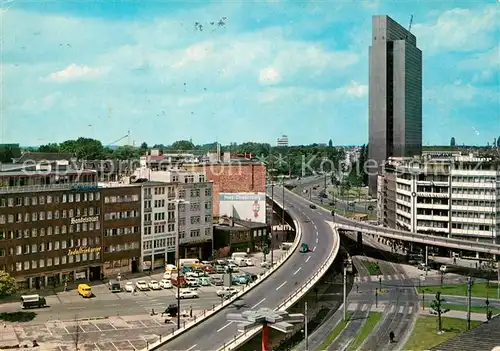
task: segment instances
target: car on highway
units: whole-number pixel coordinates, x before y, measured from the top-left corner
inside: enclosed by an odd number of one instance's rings
[[[302,243],[299,249],[300,254],[301,253],[305,253],[309,252],[309,248],[308,244],[304,243]]]
[[[135,290],[134,283],[132,282],[127,282],[125,285],[124,290],[127,292],[133,292]]]
[[[199,293],[193,290],[182,290],[184,291],[180,291],[180,294],[176,293],[175,296],[175,298],[184,299],[188,299],[199,298]]]
[[[137,290],[142,291],[148,291],[149,289],[147,282],[143,280],[141,280],[136,282],[136,286]]]
[[[308,206],[312,209],[316,209],[316,205],[312,204],[311,204]]]
[[[221,297],[230,294],[237,293],[238,291],[238,290],[232,287],[223,287],[223,288],[216,291],[217,296]]]
[[[158,281],[154,280],[150,280],[148,284],[148,287],[153,290],[161,290],[161,287]]]
[[[173,286],[170,280],[171,279],[162,279],[159,283],[160,287],[164,289],[168,289],[173,288]]]

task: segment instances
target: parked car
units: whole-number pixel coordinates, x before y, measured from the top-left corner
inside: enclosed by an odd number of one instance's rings
[[[316,205],[312,204],[311,204],[308,206],[312,209],[316,209]]]
[[[265,268],[269,268],[271,267],[271,263],[268,261],[262,261],[260,264],[261,267]]]
[[[224,283],[222,278],[218,277],[215,277],[211,278],[211,284],[215,286],[220,286],[224,284],[222,283]]]
[[[168,279],[162,279],[159,283],[160,287],[164,289],[168,289],[173,288],[173,286],[170,280]]]
[[[210,284],[210,279],[207,277],[202,277],[198,278],[198,281],[201,286],[209,286]]]
[[[150,281],[148,285],[150,289],[155,290],[161,290],[161,287],[159,283],[157,282],[159,281],[154,280],[150,280]]]
[[[199,281],[198,283],[198,278],[191,277],[187,277],[186,280],[187,285],[192,288],[196,288],[200,286]]]
[[[147,282],[143,280],[136,282],[136,286],[137,290],[142,291],[148,291],[149,289]]]
[[[169,272],[165,272],[163,276],[163,279],[168,279],[169,281],[172,277],[172,275],[170,271]]]
[[[216,291],[217,296],[221,297],[231,293],[237,293],[238,291],[238,290],[232,287],[223,287],[223,288]]]
[[[126,283],[124,288],[126,292],[133,292],[135,290],[134,283],[132,282],[128,282]]]
[[[185,299],[199,298],[199,293],[193,290],[183,290],[185,291],[181,291],[180,294],[176,293],[174,298]]]

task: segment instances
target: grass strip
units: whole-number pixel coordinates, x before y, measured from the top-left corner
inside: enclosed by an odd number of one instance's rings
[[[460,305],[444,303],[442,305],[442,309],[449,309],[455,311],[467,311],[467,306],[465,305]],[[484,313],[486,316],[486,305],[482,306],[473,306],[475,305],[471,306],[471,312],[474,313]],[[500,309],[496,307],[489,307],[489,310],[491,310],[493,315],[500,314]],[[430,308],[431,302],[425,302],[425,306],[426,308]]]
[[[377,262],[369,261],[362,261],[363,264],[367,270],[369,275],[381,275],[380,267],[379,266]]]
[[[431,294],[433,295],[439,291],[443,295],[463,296],[467,296],[467,284],[454,284],[450,285],[423,286],[418,288],[419,293]],[[498,291],[497,290],[497,283],[473,283],[471,290],[471,297],[482,297],[486,298],[488,296],[491,298],[497,298]]]
[[[353,342],[352,341],[348,349],[353,351],[358,349],[363,343],[366,339],[375,329],[377,325],[380,321],[382,317],[382,313],[378,312],[370,312],[365,322]]]
[[[345,328],[349,322],[352,314],[351,313],[347,313],[347,317],[346,321],[343,320],[335,326],[335,327],[328,335],[322,343],[319,348],[321,350],[327,350],[328,348],[333,342],[341,333]]]
[[[427,350],[446,341],[451,338],[466,331],[466,325],[467,321],[464,319],[442,317],[443,329],[444,333],[440,335],[437,334],[437,317],[433,316],[419,316],[408,340],[404,348],[402,349],[409,351],[420,351]],[[472,328],[482,323],[478,321],[471,321],[471,326]]]

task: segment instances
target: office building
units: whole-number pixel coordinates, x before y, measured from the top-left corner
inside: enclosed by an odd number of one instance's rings
[[[179,237],[179,258],[189,257],[208,258],[212,252],[213,227],[212,206],[212,183],[206,180],[206,175],[202,172],[193,172],[177,169],[172,169],[168,171],[155,171],[144,167],[135,171],[134,178],[145,180],[142,184],[142,211],[143,215],[142,228],[142,269],[150,269],[152,264],[155,268],[161,267],[166,263],[175,263],[177,242],[177,234]]]
[[[484,158],[473,155],[463,155],[459,153],[426,153],[420,158],[409,158],[389,159],[384,168],[384,173],[379,177],[380,181],[378,199],[380,208],[379,219],[380,223],[388,227],[439,236],[500,244],[500,170],[498,162],[490,158]]]
[[[416,37],[410,32],[388,16],[373,16],[372,23],[372,43],[369,49],[369,147],[368,156],[370,160],[369,194],[375,198],[377,194],[377,175],[385,160],[391,157],[409,157],[421,154],[422,136],[422,52],[417,47]]]
[[[96,172],[76,170],[65,168],[56,169],[48,166],[34,170],[6,171],[0,173],[0,267],[14,277],[22,288],[35,288],[80,279],[100,279],[101,273],[102,217],[101,212],[101,194],[97,185]]]
[[[275,144],[279,147],[288,147],[289,145],[289,140],[287,135],[283,135],[277,139],[277,144]]]

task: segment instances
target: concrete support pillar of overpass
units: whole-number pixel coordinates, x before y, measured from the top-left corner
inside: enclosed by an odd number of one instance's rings
[[[362,232],[357,232],[357,249],[358,253],[362,253],[363,251],[363,245]]]

